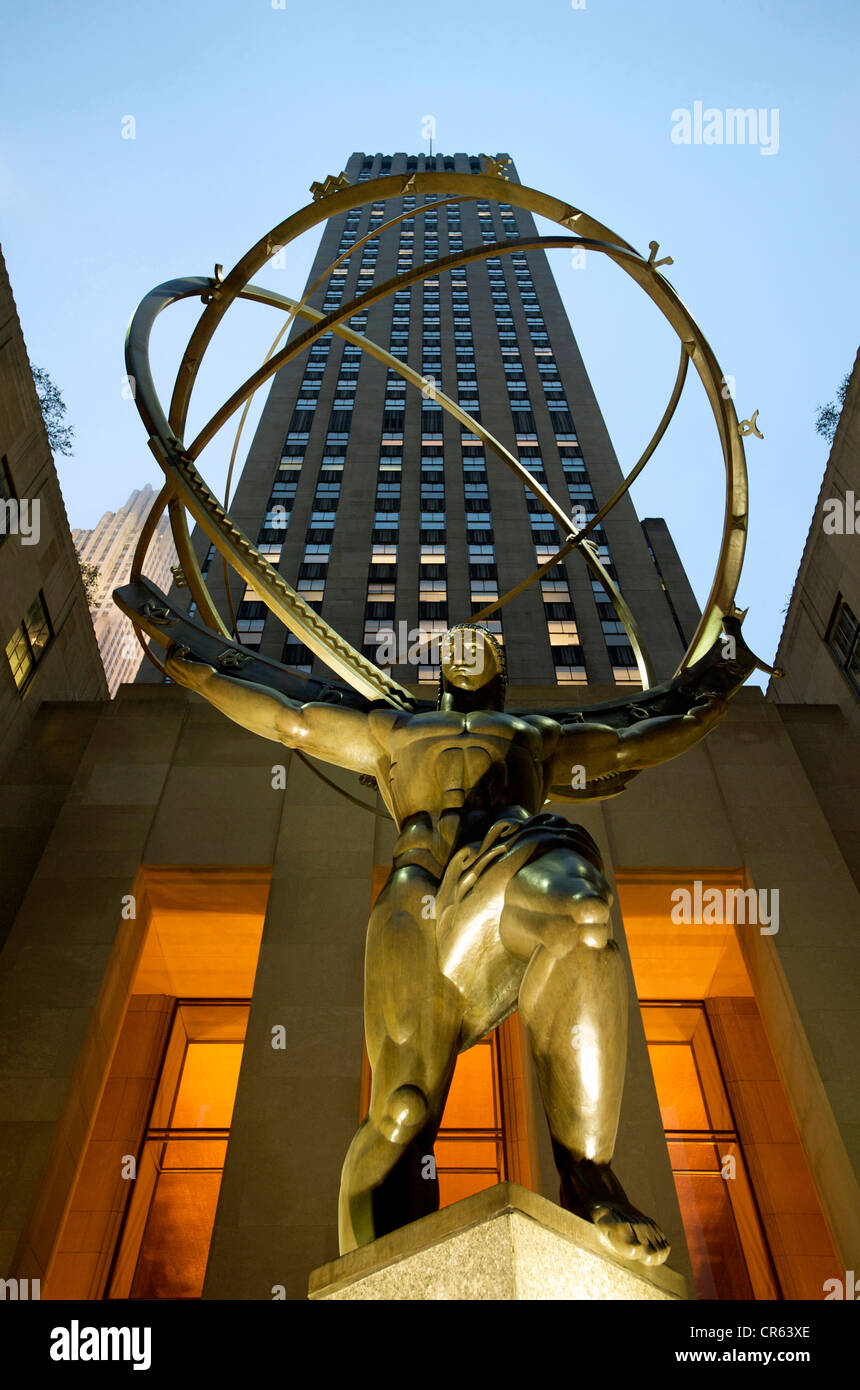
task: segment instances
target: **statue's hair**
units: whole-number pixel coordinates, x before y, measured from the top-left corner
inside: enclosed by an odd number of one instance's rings
[[[504,649],[492,632],[482,624],[471,622],[464,622],[455,625],[448,629],[444,636],[442,641],[452,633],[457,631],[470,630],[481,633],[484,639],[491,646],[497,665],[501,707],[504,708],[507,686],[507,669]],[[440,662],[440,673],[437,698],[437,708],[441,706],[442,698],[445,688],[445,681]]]

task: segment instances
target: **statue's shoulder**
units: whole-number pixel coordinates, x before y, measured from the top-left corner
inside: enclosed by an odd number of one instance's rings
[[[557,720],[545,714],[522,712],[516,717],[534,728],[546,738],[553,738],[559,735],[561,726]]]
[[[370,710],[367,717],[372,731],[375,737],[383,737],[400,724],[407,722],[413,717],[409,712],[390,708]]]

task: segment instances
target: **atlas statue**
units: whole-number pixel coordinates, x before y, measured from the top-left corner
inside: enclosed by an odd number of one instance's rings
[[[614,1254],[649,1265],[665,1261],[670,1248],[659,1226],[630,1202],[612,1168],[626,1062],[627,986],[622,956],[611,930],[612,897],[596,843],[587,830],[544,806],[617,796],[634,776],[694,747],[723,719],[730,699],[760,662],[745,645],[735,601],[749,518],[743,437],[762,437],[753,417],[739,423],[719,365],[696,322],[660,271],[655,241],[647,258],[581,209],[505,178],[501,157],[477,173],[421,171],[349,184],[343,175],[313,185],[314,200],[266,234],[228,274],[170,280],[147,294],[132,319],[125,348],[129,382],[165,483],[142,532],[129,583],[113,596],[132,622],[148,657],[166,674],[254,733],[353,774],[376,788],[386,811],[362,800],[367,810],[393,818],[397,833],[391,870],[369,917],[365,971],[365,1034],[372,1075],[369,1109],[345,1156],[339,1199],[340,1247],[346,1253],[438,1208],[438,1183],[427,1166],[458,1057],[518,1010],[528,1035],[560,1180],[560,1203],[593,1225]],[[559,549],[519,585],[446,633],[440,644],[438,700],[421,700],[333,630],[236,526],[223,504],[210,491],[195,465],[199,455],[241,406],[240,431],[257,388],[325,335],[347,341],[423,392],[426,379],[350,324],[371,303],[469,262],[554,247],[587,249],[606,257],[642,288],[680,338],[680,364],[668,406],[640,460],[582,529],[534,475],[477,420],[435,386],[434,401],[523,482],[559,527]],[[725,510],[716,575],[698,627],[674,676],[659,684],[634,617],[590,535],[629,488],[655,450],[674,414],[690,363],[699,375],[716,421],[726,473]],[[481,622],[576,551],[611,602],[633,649],[643,688],[630,696],[568,710],[507,710],[504,648]],[[486,243],[407,269],[325,314],[306,303],[312,290],[371,238],[409,217],[478,197],[502,199],[558,225],[557,234]],[[192,388],[216,328],[237,298],[287,314],[265,360],[187,445],[183,440]],[[187,523],[187,512],[237,575],[334,675],[334,680],[302,674],[240,643],[234,614],[230,627],[210,596]],[[373,229],[340,255],[297,302],[250,279],[296,236],[332,216],[406,192],[429,200]],[[148,358],[151,329],[164,308],[195,296],[205,303],[180,365],[168,413],[161,407]],[[196,606],[188,611],[144,578],[146,550],[167,508],[180,562],[173,572]],[[275,351],[288,328],[301,319],[306,326]]]
[[[438,1208],[438,1182],[425,1174],[459,1053],[472,1046],[518,1009],[527,1031],[561,1182],[561,1204],[593,1224],[614,1253],[652,1265],[664,1261],[670,1249],[660,1227],[631,1204],[611,1167],[626,1063],[627,991],[624,965],[609,922],[612,898],[595,841],[583,827],[541,809],[551,785],[578,777],[588,785],[661,763],[699,742],[726,713],[725,700],[710,696],[684,714],[646,719],[620,732],[607,724],[504,712],[505,667],[502,649],[486,628],[462,624],[442,640],[439,708],[415,714],[386,709],[366,713],[315,702],[301,704],[275,691],[233,679],[175,649],[168,654],[166,672],[250,731],[375,779],[398,828],[392,867],[369,921],[365,971],[365,1036],[372,1073],[371,1106],[345,1157],[339,1203],[339,1244],[343,1254]]]

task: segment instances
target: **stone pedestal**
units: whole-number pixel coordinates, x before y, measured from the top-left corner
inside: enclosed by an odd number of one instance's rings
[[[683,1278],[666,1266],[640,1267],[613,1256],[603,1245],[592,1225],[514,1183],[502,1183],[413,1223],[312,1272],[308,1286],[311,1300],[683,1300],[689,1295]]]

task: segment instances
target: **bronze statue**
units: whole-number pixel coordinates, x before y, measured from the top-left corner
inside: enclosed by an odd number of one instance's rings
[[[272,228],[228,273],[171,279],[144,296],[127,331],[126,366],[136,405],[166,482],[141,533],[128,584],[113,594],[155,664],[245,727],[374,780],[398,830],[392,871],[372,913],[367,941],[365,1027],[373,1078],[370,1109],[344,1161],[340,1202],[340,1241],[344,1253],[437,1207],[437,1183],[420,1175],[437,1130],[457,1055],[519,1008],[528,1030],[561,1179],[561,1203],[594,1223],[611,1250],[646,1263],[662,1263],[669,1248],[657,1225],[632,1207],[610,1168],[625,1068],[626,992],[620,955],[609,934],[610,895],[596,846],[585,830],[541,809],[548,800],[587,800],[615,794],[641,769],[677,755],[701,739],[725,713],[726,703],[756,667],[770,671],[744,644],[736,601],[748,527],[748,489],[743,439],[757,419],[739,421],[720,366],[695,320],[661,272],[654,240],[648,258],[581,208],[505,178],[494,159],[479,174],[429,170],[349,184],[343,175],[313,184],[313,202]],[[456,401],[434,387],[434,401],[528,488],[558,528],[560,547],[531,574],[444,638],[439,701],[434,710],[344,640],[242,533],[197,469],[200,454],[244,403],[233,453],[253,394],[281,368],[329,334],[368,354],[424,394],[428,379],[353,326],[354,316],[392,294],[472,262],[550,247],[581,248],[603,256],[638,284],[679,338],[680,361],[669,404],[639,460],[582,529],[520,459]],[[717,426],[726,480],[722,535],[713,583],[695,632],[673,678],[660,684],[628,602],[602,560],[592,534],[629,489],[659,444],[676,410],[690,364],[701,381]],[[489,241],[398,272],[327,314],[252,281],[275,252],[320,222],[408,190],[420,199],[417,209],[399,211],[382,231],[416,215],[426,194],[454,204],[480,196],[509,203],[556,224],[550,236]],[[576,549],[610,601],[633,649],[643,690],[634,697],[571,711],[504,713],[504,655],[487,631],[475,626],[536,582]],[[288,315],[263,362],[188,442],[185,436],[192,390],[215,329],[238,298]],[[185,514],[189,512],[229,566],[332,674],[333,680],[304,676],[236,641],[208,590]],[[152,326],[167,306],[200,297],[205,306],[182,356],[168,412],[159,400],[148,357]],[[143,575],[148,546],[166,509],[178,553],[177,584],[189,591],[198,623]],[[374,226],[315,280],[312,290],[381,230]],[[289,325],[302,325],[277,349]]]
[[[439,708],[411,713],[388,708],[363,711],[320,702],[300,703],[271,688],[221,674],[211,665],[189,659],[187,647],[171,647],[166,672],[246,728],[340,767],[373,776],[398,829],[391,873],[369,919],[365,973],[365,1032],[373,1079],[369,1111],[352,1142],[343,1167],[339,1208],[341,1254],[438,1208],[438,1183],[421,1175],[439,1126],[458,1053],[475,1044],[519,1007],[529,1037],[561,1182],[561,1204],[594,1224],[612,1252],[650,1265],[665,1261],[670,1249],[657,1224],[634,1208],[611,1169],[626,1063],[627,992],[622,960],[610,926],[611,895],[596,844],[584,828],[541,809],[553,784],[571,784],[576,776],[605,793],[605,783],[676,756],[702,739],[727,711],[723,697],[707,694],[686,713],[646,719],[620,731],[606,724],[504,713],[505,671],[503,651],[486,629],[463,623],[442,639]]]

